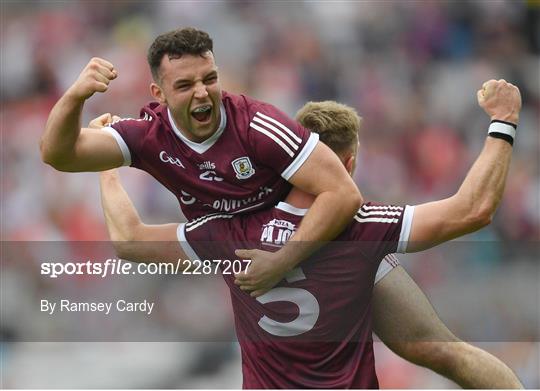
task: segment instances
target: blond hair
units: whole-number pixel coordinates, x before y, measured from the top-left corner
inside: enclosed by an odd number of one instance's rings
[[[320,102],[308,102],[297,112],[296,117],[297,121],[303,126],[320,135],[320,141],[329,146],[334,152],[339,153],[349,150],[355,151],[358,143],[358,134],[362,120],[354,108],[332,101],[324,101]]]

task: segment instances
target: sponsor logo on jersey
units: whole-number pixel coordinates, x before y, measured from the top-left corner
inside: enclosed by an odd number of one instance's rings
[[[260,201],[273,192],[273,189],[268,187],[260,187],[259,193],[255,196],[250,197],[245,199],[218,199],[214,200],[211,204],[204,204],[218,211],[227,212],[231,212],[235,213],[242,212],[251,208],[254,208],[262,205],[265,202],[262,202],[255,204],[258,201]]]
[[[208,161],[203,162],[205,163],[199,164],[198,165],[199,169],[202,170],[214,170],[216,167],[215,163]]]
[[[261,238],[260,240],[263,245],[276,246],[280,247],[284,245],[292,235],[295,231],[296,225],[286,220],[273,219],[268,223],[264,225],[263,224]]]
[[[169,163],[180,167],[185,168],[185,167],[182,163],[179,158],[169,156],[165,151],[161,151],[159,155],[160,160],[166,163]]]
[[[252,176],[256,172],[252,165],[249,157],[241,157],[232,161],[231,163],[234,169],[237,178],[241,180],[247,179]]]

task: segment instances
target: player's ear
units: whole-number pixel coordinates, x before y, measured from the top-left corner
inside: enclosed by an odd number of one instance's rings
[[[162,90],[160,86],[157,84],[153,82],[150,86],[150,91],[153,98],[157,100],[160,104],[166,104],[166,100]]]
[[[344,161],[345,167],[348,173],[349,173],[352,177],[355,166],[355,155],[351,153],[351,154],[346,157]]]

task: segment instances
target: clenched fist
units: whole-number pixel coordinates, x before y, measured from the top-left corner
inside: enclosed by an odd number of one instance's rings
[[[109,83],[119,75],[111,63],[101,58],[93,57],[83,70],[76,81],[74,83],[69,89],[69,94],[74,98],[83,101],[91,97],[96,92],[103,92],[107,91]]]
[[[505,81],[503,78],[499,80],[489,80],[483,84],[482,89],[478,90],[477,95],[478,103],[490,117],[493,120],[498,120],[512,123],[517,125],[519,121],[519,113],[521,109],[521,97],[519,89],[514,85]]]

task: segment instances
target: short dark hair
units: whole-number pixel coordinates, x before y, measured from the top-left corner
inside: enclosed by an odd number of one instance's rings
[[[213,42],[208,33],[191,27],[174,30],[160,35],[154,41],[148,51],[147,58],[153,78],[157,82],[159,78],[159,68],[164,55],[168,55],[170,59],[180,58],[184,54],[204,56],[208,51],[213,52]]]

